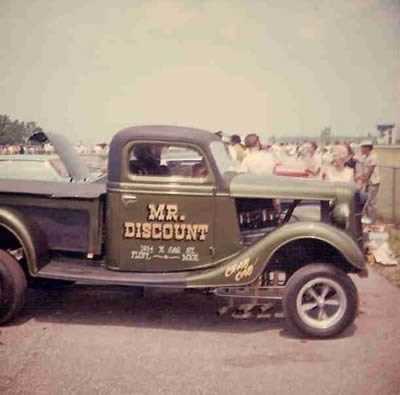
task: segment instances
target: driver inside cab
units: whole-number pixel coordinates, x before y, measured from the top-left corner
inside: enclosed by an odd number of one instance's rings
[[[208,170],[205,162],[203,158],[202,160],[194,165],[193,164],[192,173],[192,177],[197,178],[203,178],[207,177],[208,173]]]
[[[134,174],[139,175],[164,176],[169,175],[169,171],[167,167],[161,164],[161,157],[162,151],[164,147],[162,144],[137,144],[133,149],[133,153],[132,157],[129,162],[130,171]]]

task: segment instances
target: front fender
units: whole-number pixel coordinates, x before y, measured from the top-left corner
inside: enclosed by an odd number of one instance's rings
[[[270,245],[268,249],[272,250],[266,258],[266,264],[268,264],[274,253],[282,247],[293,241],[303,239],[310,239],[319,240],[330,245],[339,251],[344,257],[349,264],[358,270],[364,270],[366,266],[364,256],[357,243],[344,231],[326,223],[316,222],[299,222],[285,225],[273,232],[267,237],[269,241]]]
[[[0,207],[0,227],[4,228],[16,237],[23,248],[27,263],[29,273],[34,276],[49,260],[47,239],[41,229],[27,217],[22,215],[18,210],[8,207]]]
[[[201,284],[205,286],[228,286],[237,285],[239,286],[248,285],[255,281],[265,270],[270,262],[275,252],[289,243],[297,240],[306,239],[312,239],[327,243],[339,251],[344,257],[348,263],[358,271],[365,271],[365,262],[364,257],[357,243],[345,232],[328,224],[312,222],[298,222],[280,227],[234,257],[219,265],[217,268],[193,275],[188,280],[189,285],[200,286]]]

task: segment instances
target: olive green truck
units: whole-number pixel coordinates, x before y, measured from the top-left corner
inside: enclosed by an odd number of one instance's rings
[[[166,126],[130,127],[117,133],[110,144],[107,175],[102,182],[91,182],[83,178],[70,182],[0,180],[0,322],[5,323],[13,319],[23,306],[28,283],[37,279],[139,287],[197,288],[234,302],[256,304],[281,303],[289,327],[301,335],[324,338],[337,335],[352,324],[357,314],[358,302],[357,291],[349,274],[367,275],[362,245],[361,208],[357,192],[345,184],[272,176],[261,176],[239,173],[218,136],[206,131],[190,128]],[[79,164],[65,165],[79,175]]]

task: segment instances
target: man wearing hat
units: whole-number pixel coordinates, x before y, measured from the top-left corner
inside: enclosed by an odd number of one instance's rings
[[[380,183],[380,178],[377,157],[373,150],[373,145],[372,141],[366,140],[361,143],[360,174],[357,180],[361,185],[362,189],[367,195],[367,199],[365,203],[363,212],[366,217],[367,222],[374,223],[376,219],[376,209],[377,199]]]

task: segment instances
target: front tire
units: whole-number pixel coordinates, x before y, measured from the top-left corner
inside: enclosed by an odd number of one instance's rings
[[[27,287],[27,283],[25,275],[21,267],[16,259],[3,250],[0,250],[0,324],[3,324],[9,321],[16,316],[23,306],[25,302],[25,295]]]
[[[316,263],[305,266],[295,272],[290,278],[287,283],[285,296],[283,300],[283,306],[286,318],[290,327],[304,335],[312,337],[325,338],[336,336],[345,330],[348,326],[352,324],[356,316],[358,308],[358,296],[356,288],[353,282],[348,275],[339,269],[329,264]]]

